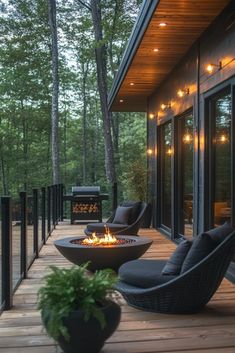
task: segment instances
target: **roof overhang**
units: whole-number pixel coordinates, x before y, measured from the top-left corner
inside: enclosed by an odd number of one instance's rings
[[[203,32],[221,12],[230,1],[226,0],[146,0],[143,4],[138,18],[134,27],[117,74],[114,80],[109,96],[109,109],[113,111],[141,111],[143,112],[147,110],[147,98],[152,94],[180,60],[196,40],[200,37]],[[164,22],[167,26],[159,26]]]

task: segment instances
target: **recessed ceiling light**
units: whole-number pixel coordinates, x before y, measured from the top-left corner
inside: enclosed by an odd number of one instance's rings
[[[119,102],[122,103],[125,101],[122,99],[120,99]]]
[[[158,52],[160,50],[158,48],[154,48],[153,50],[154,52]]]
[[[129,84],[132,86],[135,84],[132,82]]]
[[[165,22],[160,22],[159,26],[162,27],[164,27],[168,24]]]

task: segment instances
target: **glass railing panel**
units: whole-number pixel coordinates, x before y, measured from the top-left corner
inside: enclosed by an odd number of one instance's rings
[[[34,256],[34,244],[33,225],[33,200],[32,196],[28,196],[27,201],[27,268],[30,265]]]
[[[2,235],[1,231],[2,227],[2,217],[1,202],[0,205],[0,309],[2,305]]]
[[[51,186],[51,191],[50,206],[50,218],[51,232],[53,229],[53,204],[54,192],[52,187]]]
[[[41,248],[42,244],[42,195],[41,190],[38,190],[38,243],[39,249]]]
[[[21,278],[21,207],[19,198],[14,200],[12,200],[12,273],[13,289],[15,288]]]

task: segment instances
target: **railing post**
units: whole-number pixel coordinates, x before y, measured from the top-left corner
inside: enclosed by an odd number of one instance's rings
[[[41,209],[42,225],[42,232],[41,237],[42,235],[42,241],[44,245],[46,242],[46,228],[45,230],[46,222],[46,218],[45,220],[46,214],[46,191],[45,187],[42,187],[41,192]]]
[[[2,276],[2,283],[3,285],[2,292],[4,307],[5,310],[9,310],[12,306],[13,302],[12,279],[12,211],[11,198],[7,196],[1,198],[2,218]]]
[[[59,207],[60,203],[59,200],[59,184],[57,184],[55,185],[56,195],[56,224],[58,224],[59,218]]]
[[[117,182],[116,182],[112,184],[112,206],[113,212],[117,207]]]
[[[21,273],[23,274],[23,278],[26,278],[27,276],[27,218],[27,196],[26,192],[20,192],[20,196],[21,214]]]
[[[36,259],[37,258],[39,253],[38,242],[38,191],[37,189],[33,189],[33,225],[34,243],[34,251],[36,255]]]
[[[59,184],[57,184],[55,185],[56,193],[56,224],[58,224],[59,218]]]
[[[48,221],[47,228],[47,235],[50,234],[51,230],[51,188],[49,185],[47,188],[47,217]]]
[[[60,196],[61,194],[60,201],[60,218],[62,222],[64,217],[63,215],[64,213],[63,211],[64,209],[63,204],[64,206],[63,200],[64,190],[64,186],[62,183],[60,186]]]
[[[56,200],[55,185],[52,185],[52,214],[53,226],[55,229],[56,223]]]

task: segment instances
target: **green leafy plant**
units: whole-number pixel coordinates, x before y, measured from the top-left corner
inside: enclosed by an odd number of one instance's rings
[[[43,322],[46,323],[46,327],[48,334],[56,340],[62,335],[68,340],[69,336],[67,329],[63,323],[63,318],[67,317],[72,311],[83,308],[86,322],[92,315],[99,321],[102,328],[105,326],[105,318],[101,309],[107,294],[113,287],[117,279],[117,278],[113,271],[108,269],[97,271],[93,274],[88,273],[87,268],[88,263],[82,266],[74,266],[70,269],[62,268],[58,268],[54,266],[50,266],[52,272],[44,277],[44,286],[39,289],[38,296],[38,308],[41,312]]]
[[[124,192],[124,198],[126,199],[135,200],[146,201],[147,195],[146,196],[147,184],[147,179],[146,166],[142,159],[138,159],[130,164],[130,167],[126,173],[124,173],[124,177],[122,181],[123,186],[125,191]]]

